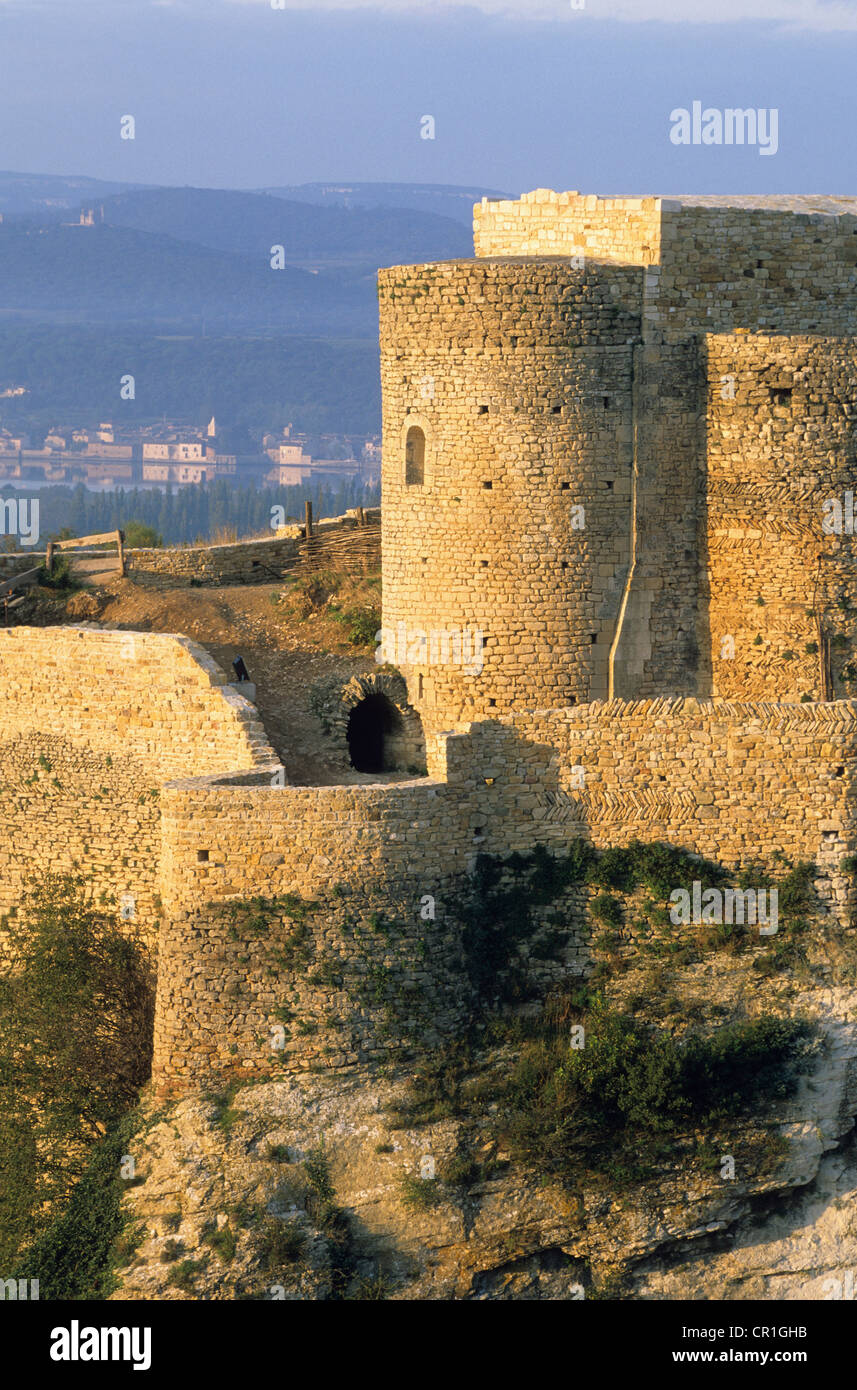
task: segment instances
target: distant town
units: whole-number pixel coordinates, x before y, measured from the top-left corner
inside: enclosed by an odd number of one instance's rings
[[[0,481],[23,481],[50,484],[82,483],[89,488],[188,486],[223,479],[232,483],[257,487],[303,485],[319,480],[354,480],[372,484],[380,478],[381,437],[328,434],[309,437],[287,425],[278,433],[243,431],[247,446],[239,452],[225,447],[214,416],[205,427],[165,420],[119,427],[106,420],[88,428],[57,424],[40,439],[19,429],[0,426]],[[12,386],[0,392],[0,399],[23,395],[26,389]]]

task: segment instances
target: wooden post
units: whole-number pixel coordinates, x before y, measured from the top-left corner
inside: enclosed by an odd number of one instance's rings
[[[49,540],[47,543],[45,564],[46,572],[50,575],[52,571],[52,566],[54,546],[54,542]]]
[[[118,562],[120,577],[125,577],[126,573],[126,567],[124,547],[124,542],[125,538],[124,533],[121,529],[117,529],[117,536]]]
[[[306,539],[311,538],[313,521],[312,516],[312,504],[309,500],[305,502],[305,535]]]
[[[364,509],[361,505],[357,510],[358,514],[358,524],[360,527],[364,527],[366,523],[365,520],[365,514]]]

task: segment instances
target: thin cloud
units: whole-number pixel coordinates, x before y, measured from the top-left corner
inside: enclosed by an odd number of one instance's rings
[[[857,0],[581,0],[561,0],[285,0],[286,12],[373,12],[441,20],[453,14],[487,15],[513,21],[587,23],[610,21],[632,24],[651,22],[678,25],[732,25],[768,23],[777,31],[857,32]],[[189,15],[205,13],[210,23],[219,8],[234,10],[244,8],[280,10],[279,0],[194,0],[125,0],[126,9],[163,10]],[[65,14],[103,8],[114,11],[116,0],[0,0],[0,12],[46,15],[59,9]]]
[[[286,9],[295,11],[320,10],[381,11],[412,15],[441,17],[453,11],[477,12],[519,20],[584,22],[605,20],[633,23],[650,22],[717,25],[769,22],[780,29],[830,32],[857,31],[857,0],[583,0],[583,8],[578,8],[569,0],[286,0]],[[272,0],[226,0],[232,5],[252,5],[273,8]]]

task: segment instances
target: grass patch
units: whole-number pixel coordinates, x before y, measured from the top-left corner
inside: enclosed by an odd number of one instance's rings
[[[259,1252],[264,1268],[269,1272],[297,1263],[303,1258],[307,1244],[307,1235],[304,1229],[294,1221],[285,1222],[270,1217],[263,1225],[259,1245]]]
[[[438,1205],[442,1199],[440,1184],[437,1178],[425,1179],[407,1173],[402,1178],[400,1184],[400,1198],[403,1205],[409,1210],[415,1212],[423,1212],[432,1209]]]
[[[196,1278],[206,1269],[206,1261],[187,1258],[176,1264],[170,1271],[167,1277],[167,1285],[188,1293],[193,1293],[196,1289]]]
[[[235,1256],[237,1245],[237,1240],[234,1232],[227,1225],[219,1229],[215,1226],[206,1229],[202,1235],[202,1239],[219,1257],[223,1261],[227,1263],[231,1262]]]
[[[246,1112],[233,1106],[232,1101],[241,1087],[242,1082],[233,1082],[222,1091],[209,1094],[207,1099],[212,1106],[211,1121],[225,1136],[229,1135],[237,1122],[241,1119]]]

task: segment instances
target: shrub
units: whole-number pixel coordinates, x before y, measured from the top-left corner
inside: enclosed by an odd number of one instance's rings
[[[467,1052],[465,1047],[453,1045],[439,1053],[431,1054],[414,1065],[413,1074],[407,1081],[405,1097],[389,1108],[388,1117],[391,1128],[408,1128],[461,1114],[463,1103],[461,1091]]]
[[[349,1222],[346,1215],[336,1203],[334,1186],[330,1176],[328,1160],[322,1143],[312,1150],[304,1161],[304,1170],[307,1182],[306,1205],[307,1215],[324,1234],[327,1244],[330,1261],[332,1288],[332,1296],[337,1299],[343,1297],[353,1274],[354,1263]]]
[[[606,893],[602,893],[595,898],[590,905],[592,914],[599,920],[612,927],[617,927],[621,926],[623,919],[622,905],[618,899]]]
[[[666,900],[673,890],[681,888],[689,890],[695,880],[702,881],[703,888],[716,886],[726,881],[726,872],[722,866],[670,845],[658,842],[648,844],[634,840],[627,848],[611,848],[603,851],[594,858],[587,873],[587,881],[600,886],[616,889],[628,893],[641,886],[655,899]]]
[[[814,904],[814,888],[813,881],[817,874],[817,867],[810,861],[801,861],[790,868],[788,874],[777,884],[778,894],[778,913],[786,918],[801,918],[812,912]]]
[[[599,854],[590,867],[587,873],[587,880],[592,883],[626,892],[633,891],[637,881],[632,860],[627,850],[618,848],[608,848]]]
[[[260,1239],[259,1252],[264,1267],[269,1270],[275,1270],[289,1264],[295,1263],[303,1257],[307,1243],[307,1235],[304,1229],[294,1221],[284,1221],[271,1218],[265,1222]]]
[[[382,1301],[386,1300],[395,1287],[393,1281],[379,1270],[374,1276],[359,1278],[348,1298],[355,1301]]]
[[[436,1206],[441,1200],[440,1186],[437,1179],[424,1179],[407,1173],[401,1180],[400,1191],[402,1204],[410,1211],[427,1211]]]
[[[70,557],[59,552],[52,557],[52,565],[50,574],[43,565],[38,582],[41,587],[57,591],[65,591],[75,587],[72,578]]]
[[[331,610],[331,615],[346,628],[348,640],[355,646],[364,647],[375,646],[376,634],[381,626],[381,614],[379,609],[373,606],[363,606],[340,610]]]
[[[319,1145],[308,1153],[304,1163],[304,1170],[308,1185],[307,1211],[319,1227],[325,1227],[335,1222],[339,1212],[335,1199],[335,1189],[330,1177],[328,1160],[323,1146]]]
[[[188,1258],[175,1265],[170,1271],[167,1277],[167,1285],[179,1288],[184,1292],[190,1293],[194,1291],[196,1278],[205,1269],[205,1261],[198,1261]]]
[[[103,1299],[117,1287],[116,1269],[128,1263],[144,1234],[143,1227],[131,1229],[129,1213],[121,1207],[125,1185],[121,1176],[121,1160],[132,1142],[136,1127],[136,1115],[128,1115],[91,1151],[86,1170],[50,1226],[28,1250],[13,1273],[14,1278],[39,1278],[41,1298],[50,1300]]]
[[[598,1002],[585,1019],[585,1047],[575,1051],[562,1036],[526,1045],[508,1084],[509,1113],[507,1137],[513,1152],[544,1173],[566,1181],[587,1168],[619,1180],[644,1176],[669,1148],[668,1140],[687,1128],[705,1126],[755,1109],[791,1092],[812,1030],[806,1022],[768,1018],[726,1026],[709,1038],[692,1036],[681,1042],[664,1030],[655,1030]]]
[[[234,1257],[237,1245],[235,1233],[227,1226],[220,1228],[214,1227],[207,1228],[203,1233],[202,1240],[225,1262],[230,1262]]]
[[[123,528],[125,539],[125,545],[129,548],[159,548],[163,546],[163,537],[153,527],[132,519]]]

